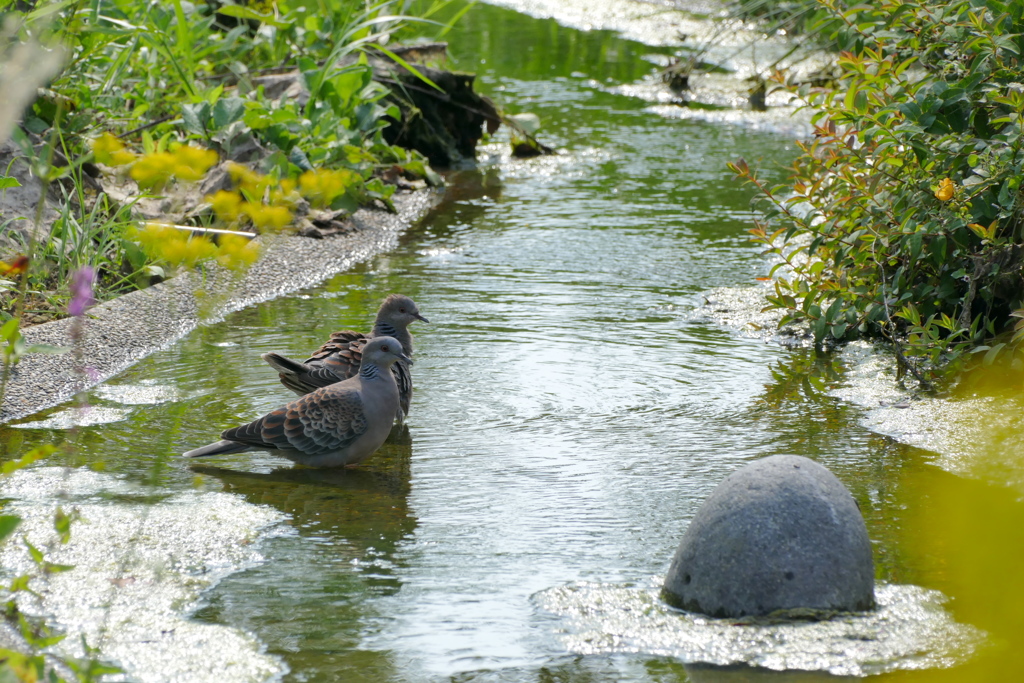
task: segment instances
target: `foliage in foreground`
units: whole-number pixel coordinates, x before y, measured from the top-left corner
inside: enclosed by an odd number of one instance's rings
[[[809,322],[817,343],[875,336],[893,341],[902,368],[924,383],[941,368],[971,352],[985,352],[988,363],[1003,350],[1018,345],[1024,334],[1019,322],[1013,338],[1002,337],[1022,315],[1024,219],[1021,182],[1024,173],[1024,76],[1020,57],[1024,48],[1024,0],[889,1],[846,9],[836,0],[820,0],[832,14],[821,26],[840,26],[827,34],[840,48],[841,88],[814,92],[804,86],[802,94],[815,109],[815,140],[802,146],[790,183],[772,188],[761,183],[742,160],[730,168],[758,185],[766,218],[751,232],[779,259],[775,291],[768,299],[770,306],[787,312],[782,323]]]

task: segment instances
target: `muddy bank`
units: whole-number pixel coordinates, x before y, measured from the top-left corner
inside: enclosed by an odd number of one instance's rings
[[[10,421],[61,403],[82,390],[106,380],[156,350],[164,348],[197,327],[222,318],[225,314],[317,283],[372,256],[394,247],[400,234],[426,213],[437,197],[434,192],[425,190],[394,195],[397,215],[381,210],[361,209],[351,217],[352,233],[319,240],[292,236],[264,237],[264,255],[244,276],[217,267],[181,274],[163,283],[111,300],[89,310],[82,322],[78,352],[53,355],[29,354],[13,369],[0,412],[0,421]],[[74,347],[74,319],[64,319],[25,329],[26,343]]]

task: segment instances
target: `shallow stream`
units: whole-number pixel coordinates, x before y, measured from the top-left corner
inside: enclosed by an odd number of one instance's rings
[[[501,140],[483,146],[479,169],[453,173],[441,204],[394,250],[310,290],[249,308],[203,328],[91,392],[86,413],[67,405],[0,430],[3,458],[16,458],[30,446],[69,439],[74,447],[5,483],[2,492],[43,543],[55,503],[82,512],[69,548],[51,544],[52,553],[71,553],[78,569],[53,578],[42,609],[127,663],[133,680],[238,681],[280,676],[287,681],[704,681],[804,670],[799,680],[948,666],[967,657],[982,636],[944,608],[945,568],[908,542],[908,513],[946,474],[930,465],[930,455],[859,427],[862,410],[831,395],[847,381],[843,360],[745,337],[701,314],[702,294],[715,287],[753,284],[768,266],[748,239],[750,191],[734,181],[724,164],[741,156],[771,172],[797,153],[791,136],[744,125],[660,115],[628,90],[652,73],[651,48],[604,31],[583,32],[495,7],[476,6],[449,37],[456,67],[479,73],[478,87],[511,109],[539,115],[543,140],[561,151],[557,156],[513,161]],[[805,455],[829,467],[850,488],[865,515],[875,550],[881,612],[824,624],[745,626],[675,614],[656,601],[656,587],[694,511],[724,476],[751,460],[779,453]],[[368,329],[381,297],[393,291],[412,295],[432,324],[416,324],[416,392],[408,426],[364,466],[354,471],[310,471],[264,453],[184,462],[177,455],[292,398],[258,357],[271,350],[301,359],[335,329]],[[26,563],[16,548],[0,557],[6,568]],[[753,665],[760,669],[719,669],[705,665]],[[65,469],[88,464],[95,473]]]

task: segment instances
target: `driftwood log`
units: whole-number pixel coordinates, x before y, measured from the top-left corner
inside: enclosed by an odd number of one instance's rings
[[[376,81],[387,86],[391,91],[388,101],[398,106],[402,119],[393,121],[383,132],[388,143],[417,150],[428,158],[432,166],[444,168],[458,165],[465,161],[475,159],[476,147],[486,127],[487,133],[494,133],[502,123],[502,117],[490,100],[474,91],[475,74],[447,71],[422,64],[444,58],[447,46],[444,42],[425,45],[392,48],[392,52],[418,71],[417,75],[383,54],[373,55],[370,60]],[[420,75],[438,86],[440,90],[425,82]]]

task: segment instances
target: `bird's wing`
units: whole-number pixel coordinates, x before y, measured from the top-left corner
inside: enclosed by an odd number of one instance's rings
[[[308,364],[326,367],[332,370],[339,378],[343,379],[354,376],[358,371],[361,360],[361,349],[369,339],[368,335],[348,330],[333,332],[330,339],[314,352],[304,363]]]
[[[334,452],[347,447],[366,431],[368,425],[360,395],[357,389],[335,385],[315,391],[273,411],[253,422],[224,432],[221,438],[260,448],[294,450],[311,455]]]
[[[402,360],[397,360],[392,367],[392,372],[395,378],[398,387],[400,404],[403,415],[408,415],[410,406],[413,388],[411,374],[411,369],[407,363]]]
[[[347,378],[340,376],[328,367],[304,365],[303,371],[295,374],[280,373],[281,382],[288,388],[300,394],[307,394],[319,388],[326,387]]]

